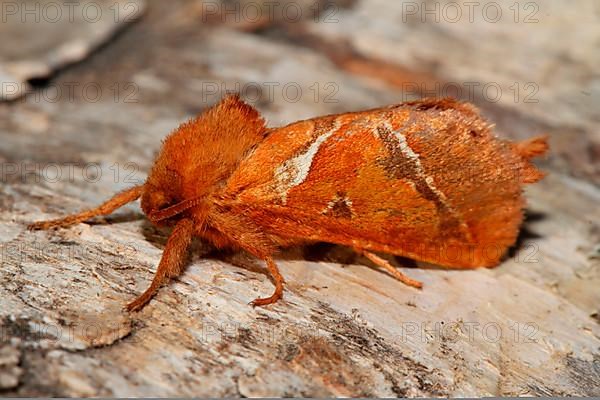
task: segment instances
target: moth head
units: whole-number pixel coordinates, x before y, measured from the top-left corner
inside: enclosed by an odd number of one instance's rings
[[[151,185],[146,184],[141,199],[141,205],[142,209],[146,215],[149,215],[156,211],[167,208],[171,205],[172,201],[169,195],[165,191],[160,188],[157,188]]]
[[[242,101],[238,96],[227,96],[216,105],[204,111],[196,117],[184,123],[166,137],[147,180],[142,197],[142,208],[152,222],[171,221],[190,208],[199,204],[201,198],[205,198],[224,184],[225,180],[232,174],[245,154],[265,137],[266,128],[264,120],[256,110]]]
[[[173,222],[185,211],[198,203],[197,199],[185,199],[182,189],[181,176],[174,170],[166,167],[162,169],[160,165],[156,165],[152,170],[144,186],[144,190],[141,199],[141,206],[143,211],[152,222],[159,223],[166,223]]]

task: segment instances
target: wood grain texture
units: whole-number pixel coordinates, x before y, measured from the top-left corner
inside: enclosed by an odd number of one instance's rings
[[[96,49],[108,41],[129,23],[133,22],[143,14],[145,9],[145,0],[119,1],[96,0],[71,3],[61,3],[48,0],[33,1],[25,0],[10,1],[2,0],[0,6],[2,21],[0,25],[0,34],[4,39],[0,54],[0,100],[15,100],[34,91],[35,82],[49,79],[58,71],[85,58]],[[57,88],[49,98],[56,99],[64,95],[61,88]]]
[[[103,89],[103,99],[94,102],[77,92],[73,100],[50,101],[29,96],[19,102],[0,105],[0,391],[1,395],[122,396],[265,396],[288,395],[322,396],[549,395],[600,395],[600,325],[598,319],[600,272],[600,191],[588,171],[575,177],[567,171],[581,171],[583,164],[561,152],[541,168],[551,171],[547,178],[525,190],[529,206],[517,249],[494,270],[450,271],[435,269],[400,269],[424,283],[424,291],[412,290],[341,247],[317,246],[287,251],[278,262],[288,284],[284,300],[269,308],[255,310],[246,303],[273,289],[264,265],[243,254],[216,252],[197,241],[184,276],[164,288],[150,305],[137,315],[124,312],[121,306],[148,287],[169,233],[145,222],[137,205],[129,206],[114,216],[65,230],[31,233],[25,230],[28,223],[95,205],[115,192],[144,181],[161,140],[174,127],[221,97],[221,82],[230,86],[261,82],[297,83],[304,93],[295,103],[276,89],[271,99],[264,96],[255,104],[274,126],[313,116],[392,104],[403,98],[403,92],[342,69],[323,51],[272,38],[268,31],[246,34],[218,24],[198,27],[197,3],[151,1],[146,15],[99,52],[57,76],[54,84],[97,82]],[[536,113],[522,120],[520,108],[486,104],[484,115],[499,123],[499,136],[542,134],[548,123]],[[593,156],[593,130],[581,125],[573,141],[573,131],[551,136],[551,146],[581,146]],[[336,103],[326,102],[328,92],[321,90],[315,101],[314,84],[337,84]],[[459,65],[467,80],[483,69],[465,61]],[[420,65],[417,72],[435,76],[435,67]],[[548,100],[565,94],[547,86]],[[466,29],[455,37],[459,43],[471,39]],[[351,13],[364,3],[357,1],[343,12]],[[117,100],[110,88],[120,83]],[[410,265],[404,260],[391,260],[397,265]],[[134,82],[137,93],[124,87]],[[543,46],[536,54],[550,55]]]

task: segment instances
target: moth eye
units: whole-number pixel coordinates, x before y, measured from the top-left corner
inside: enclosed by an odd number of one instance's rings
[[[172,199],[167,197],[163,194],[162,195],[159,199],[161,199],[155,203],[155,209],[157,210],[161,210],[167,208],[172,205],[177,203]]]
[[[170,207],[175,205],[181,202],[181,199],[178,197],[167,197],[167,196],[163,194],[163,195],[160,202],[156,202],[155,205],[155,210],[163,210]]]
[[[142,208],[147,212],[151,212],[162,209],[168,206],[170,201],[167,197],[164,192],[157,190],[152,191],[148,191],[146,195],[142,197]]]
[[[168,205],[171,203],[164,201],[166,202],[157,203],[154,208],[156,210],[161,210],[166,208],[170,206]]]

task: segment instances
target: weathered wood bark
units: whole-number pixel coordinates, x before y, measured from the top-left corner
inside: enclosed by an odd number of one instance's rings
[[[555,19],[564,7],[584,19],[592,16],[557,3],[539,4],[553,11],[527,30],[531,45],[513,35],[514,24],[489,25],[420,23],[402,24],[402,15],[388,2],[340,2],[335,25],[308,18],[293,22],[277,19],[235,22],[212,16],[209,23],[202,3],[149,1],[147,15],[86,59],[53,77],[49,84],[65,90],[59,99],[49,99],[44,87],[20,100],[0,105],[0,395],[120,396],[295,396],[600,395],[600,226],[598,158],[597,117],[579,96],[584,92],[598,109],[598,82],[584,77],[593,72],[595,53],[581,51],[573,63],[565,63],[558,54],[576,39],[541,40],[543,34],[565,28],[577,17]],[[25,224],[95,205],[116,191],[143,181],[162,138],[179,123],[219,99],[223,91],[240,89],[250,101],[257,87],[261,89],[255,103],[274,125],[314,115],[360,109],[395,102],[408,96],[401,83],[458,81],[539,82],[539,105],[492,103],[480,97],[474,99],[498,125],[499,135],[521,138],[548,130],[554,154],[541,166],[550,172],[545,180],[527,189],[528,217],[516,249],[500,267],[491,270],[447,271],[433,268],[403,269],[405,273],[426,283],[423,291],[408,288],[343,248],[323,246],[285,251],[278,263],[288,283],[283,302],[255,310],[246,303],[273,290],[263,265],[243,254],[215,252],[202,243],[195,243],[185,274],[168,285],[141,313],[128,314],[121,307],[148,287],[169,231],[156,229],[144,219],[136,204],[111,217],[53,232],[28,232]],[[578,75],[580,80],[551,79],[551,71],[564,68]],[[91,82],[102,90],[98,99],[80,89]],[[599,24],[585,24],[586,37],[600,35]],[[543,57],[545,68],[527,68],[529,60]],[[480,48],[473,43],[484,32],[490,35]],[[453,40],[438,42],[450,28]],[[401,34],[391,29],[399,15]],[[73,81],[78,84],[69,95],[65,88]]]

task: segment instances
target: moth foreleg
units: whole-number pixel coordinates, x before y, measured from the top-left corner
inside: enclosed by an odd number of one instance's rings
[[[161,286],[169,280],[169,279],[180,275],[183,269],[187,248],[191,242],[194,230],[194,225],[192,220],[188,219],[182,219],[177,223],[168,240],[158,267],[153,280],[149,288],[140,296],[132,302],[128,304],[126,308],[130,311],[137,311],[144,307],[152,298]]]
[[[103,215],[109,215],[117,209],[131,202],[136,200],[141,196],[143,189],[143,185],[140,185],[121,192],[116,195],[99,206],[95,208],[83,211],[79,213],[70,215],[59,219],[35,222],[27,226],[29,230],[45,230],[56,227],[67,227],[87,220],[93,217]]]
[[[282,298],[284,285],[285,281],[272,257],[276,250],[275,244],[271,238],[255,226],[253,222],[242,215],[230,213],[214,213],[209,216],[209,222],[223,237],[232,246],[244,250],[258,258],[265,261],[269,272],[275,284],[275,289],[272,295],[266,298],[258,298],[249,303],[253,306],[262,306],[274,303]]]
[[[422,282],[413,279],[405,275],[399,271],[392,265],[386,260],[380,257],[373,253],[363,249],[357,248],[353,248],[358,254],[363,255],[376,265],[384,269],[390,273],[393,277],[405,284],[412,287],[419,288],[419,290],[423,286]]]
[[[273,278],[275,285],[275,289],[273,293],[270,297],[264,298],[258,298],[254,300],[249,303],[253,306],[262,306],[272,304],[276,302],[283,297],[283,289],[285,281],[272,257],[268,257],[264,259],[266,263],[271,276]]]

